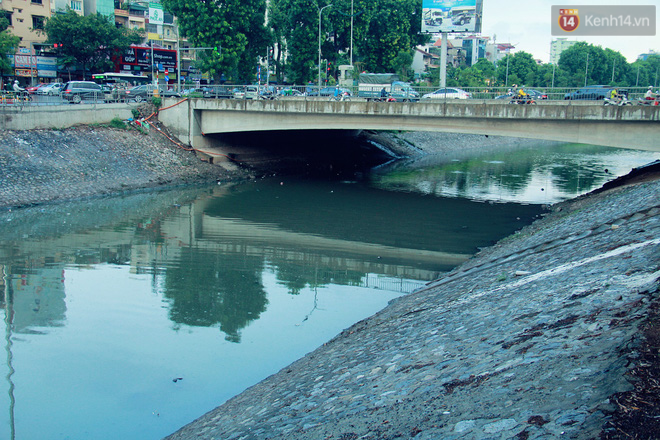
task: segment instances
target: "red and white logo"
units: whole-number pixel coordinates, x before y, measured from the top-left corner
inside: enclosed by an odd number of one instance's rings
[[[566,32],[571,32],[577,29],[580,23],[577,9],[559,9],[559,17],[558,19],[560,28]]]

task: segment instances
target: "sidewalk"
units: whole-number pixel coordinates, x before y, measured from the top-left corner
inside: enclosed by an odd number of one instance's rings
[[[550,215],[482,252],[427,288],[397,300],[378,314],[351,327],[315,351],[171,435],[169,439],[489,439],[597,438],[614,409],[609,396],[632,389],[624,374],[636,365],[639,326],[657,295],[660,276],[660,180],[654,177],[556,205]]]

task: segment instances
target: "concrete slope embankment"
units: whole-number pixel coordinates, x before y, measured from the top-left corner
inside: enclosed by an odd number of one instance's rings
[[[614,406],[608,400],[613,394],[632,389],[624,374],[636,365],[637,330],[652,302],[658,302],[660,273],[660,180],[648,179],[556,205],[550,215],[481,253],[422,290],[399,299],[374,316],[352,326],[320,348],[171,435],[168,439],[382,439],[405,438],[426,439],[595,438],[602,431]]]

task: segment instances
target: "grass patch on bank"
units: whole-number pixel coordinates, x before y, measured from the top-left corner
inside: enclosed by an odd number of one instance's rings
[[[117,117],[114,117],[110,122],[110,127],[118,129],[127,129],[127,125],[124,121]]]

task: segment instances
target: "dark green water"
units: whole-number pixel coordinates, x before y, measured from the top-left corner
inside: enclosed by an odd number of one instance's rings
[[[526,225],[543,212],[542,205],[579,195],[630,169],[658,158],[658,154],[585,146],[568,146],[539,150],[514,150],[469,157],[391,165],[358,182],[287,178],[107,198],[0,213],[0,284],[3,294],[4,357],[0,385],[0,439],[159,439],[324,343],[345,328],[385,307],[388,301],[412,291],[446,272],[484,247]]]

